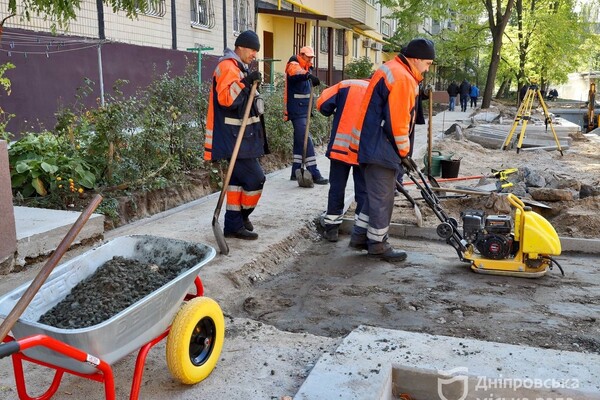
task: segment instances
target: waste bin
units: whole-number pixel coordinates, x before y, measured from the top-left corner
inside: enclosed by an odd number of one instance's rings
[[[442,178],[455,178],[458,176],[460,167],[460,159],[454,160],[440,160],[441,168],[441,174]],[[432,164],[433,166],[433,161]]]

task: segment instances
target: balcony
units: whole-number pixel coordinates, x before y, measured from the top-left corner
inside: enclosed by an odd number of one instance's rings
[[[333,17],[362,30],[377,30],[377,10],[375,6],[367,3],[365,0],[335,0],[334,13]]]

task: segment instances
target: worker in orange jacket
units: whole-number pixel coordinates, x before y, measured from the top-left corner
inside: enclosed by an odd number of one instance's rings
[[[407,256],[406,251],[394,249],[388,242],[388,234],[394,202],[394,194],[397,176],[402,172],[402,159],[409,155],[411,146],[409,135],[416,120],[417,99],[419,94],[419,84],[423,79],[422,73],[428,71],[435,58],[435,51],[433,42],[427,39],[419,38],[409,42],[395,58],[385,63],[374,73],[361,106],[355,127],[359,140],[358,160],[365,176],[367,196],[353,229],[350,244],[353,249],[368,250],[369,256],[393,262],[404,261]]]
[[[296,171],[301,167],[304,149],[304,140],[308,119],[308,115],[313,111],[308,109],[309,98],[313,87],[320,86],[320,80],[314,73],[312,62],[315,56],[314,51],[309,45],[301,48],[299,53],[291,57],[286,65],[285,72],[286,76],[284,92],[284,121],[292,121],[294,131],[293,152],[293,161],[291,175],[291,180],[296,180]],[[328,179],[323,177],[317,167],[316,157],[312,140],[309,134],[305,161],[307,170],[311,173],[314,184],[324,185],[328,183]]]
[[[259,38],[255,32],[249,30],[242,33],[236,38],[234,50],[226,49],[213,73],[211,89],[208,106],[204,153],[204,157],[206,161],[227,160],[231,158],[253,82],[262,80],[259,71],[249,72],[248,65],[253,62],[260,47]],[[258,159],[265,153],[265,134],[261,118],[265,108],[258,95],[251,108],[246,126],[227,190],[227,196],[224,229],[224,236],[247,240],[256,240],[258,236],[249,218],[259,201],[266,178]]]
[[[329,188],[327,210],[323,221],[325,230],[324,237],[331,242],[338,242],[338,231],[343,219],[345,194],[345,189],[351,169],[353,176],[356,206],[355,215],[358,216],[362,207],[366,194],[364,178],[358,164],[358,149],[359,139],[353,131],[355,120],[358,114],[361,102],[365,95],[369,82],[369,80],[353,79],[342,81],[323,90],[317,101],[316,109],[326,116],[334,115],[329,143],[327,148],[326,155],[330,160]]]

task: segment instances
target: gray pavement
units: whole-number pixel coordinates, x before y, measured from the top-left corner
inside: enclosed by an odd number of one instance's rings
[[[144,399],[194,399],[198,398],[261,399],[277,399],[287,395],[301,399],[350,398],[391,398],[397,366],[407,354],[394,353],[370,367],[370,362],[363,364],[365,353],[371,353],[370,343],[381,343],[390,337],[390,332],[359,328],[347,339],[317,337],[301,333],[282,332],[254,321],[227,317],[227,329],[234,333],[227,337],[219,364],[208,379],[193,387],[182,386],[169,378],[164,366],[164,344],[157,345],[159,356],[150,356],[142,391]],[[286,169],[269,174],[260,203],[251,218],[259,237],[258,241],[227,240],[230,248],[229,256],[219,255],[200,271],[207,295],[219,303],[225,314],[237,290],[255,280],[277,272],[278,266],[291,254],[300,254],[314,238],[314,231],[307,226],[325,210],[329,186],[316,186],[312,189],[300,188],[297,183],[289,180],[290,170]],[[146,234],[205,243],[218,249],[211,227],[211,221],[218,197],[216,193],[165,212],[104,233],[105,241],[124,235]],[[588,397],[574,396],[579,399],[598,399],[600,376],[598,369],[600,360],[597,356],[569,354],[567,361],[558,366],[564,376],[576,376],[589,382],[584,388],[594,394]],[[509,358],[507,349],[500,344],[486,347],[485,342],[468,341],[481,355],[481,363],[493,359],[513,364],[514,377],[525,371],[533,351],[542,360],[553,360],[560,355],[542,350],[523,350],[528,356]],[[460,345],[453,339],[398,333],[391,336],[423,343],[417,352],[431,353],[433,346],[438,354],[452,354]],[[77,393],[84,393],[88,400],[104,397],[99,385],[84,380],[70,379],[61,391],[62,398],[80,398]],[[131,355],[115,365],[117,398],[127,398],[135,357]],[[455,122],[462,123],[470,113],[444,112],[434,116],[433,130],[436,141]],[[41,263],[17,274],[11,274],[0,279],[0,295],[31,279],[41,267]],[[0,398],[16,399],[11,366],[7,360],[0,360]],[[427,125],[417,127],[415,158],[424,154],[427,144]],[[422,367],[429,383],[438,369],[449,368],[452,364],[432,362]],[[19,236],[24,241],[23,221],[34,214],[17,212]],[[476,363],[469,368],[483,368],[490,377],[497,379],[502,373]],[[61,239],[70,222],[64,219],[59,230],[45,231],[46,236],[53,232]],[[330,164],[321,154],[318,158],[319,169],[327,176]],[[90,247],[79,247],[65,255],[65,260],[85,252]],[[44,382],[39,369],[27,369],[37,383]],[[336,363],[330,364],[332,355],[340,354],[348,360],[343,362],[335,356]],[[413,356],[410,369],[416,370],[421,367]],[[376,380],[374,372],[383,361],[382,373]],[[538,377],[553,377],[550,371]],[[361,342],[359,346],[347,343],[353,341]],[[31,238],[41,233],[30,231]],[[351,180],[347,192],[352,193]],[[585,365],[595,366],[586,370]]]

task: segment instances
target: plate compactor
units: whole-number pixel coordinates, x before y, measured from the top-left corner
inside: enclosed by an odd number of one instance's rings
[[[457,220],[447,215],[440,203],[439,199],[411,158],[404,158],[403,165],[408,176],[419,189],[424,200],[441,222],[436,229],[438,235],[455,249],[461,261],[468,262],[474,272],[488,274],[533,278],[541,277],[555,264],[564,276],[564,272],[561,266],[552,256],[561,255],[561,246],[559,238],[553,226],[543,217],[524,204],[518,197],[510,193],[506,195],[514,210],[514,218],[510,215],[487,215],[481,210],[468,210],[461,212],[463,232],[459,231]]]

